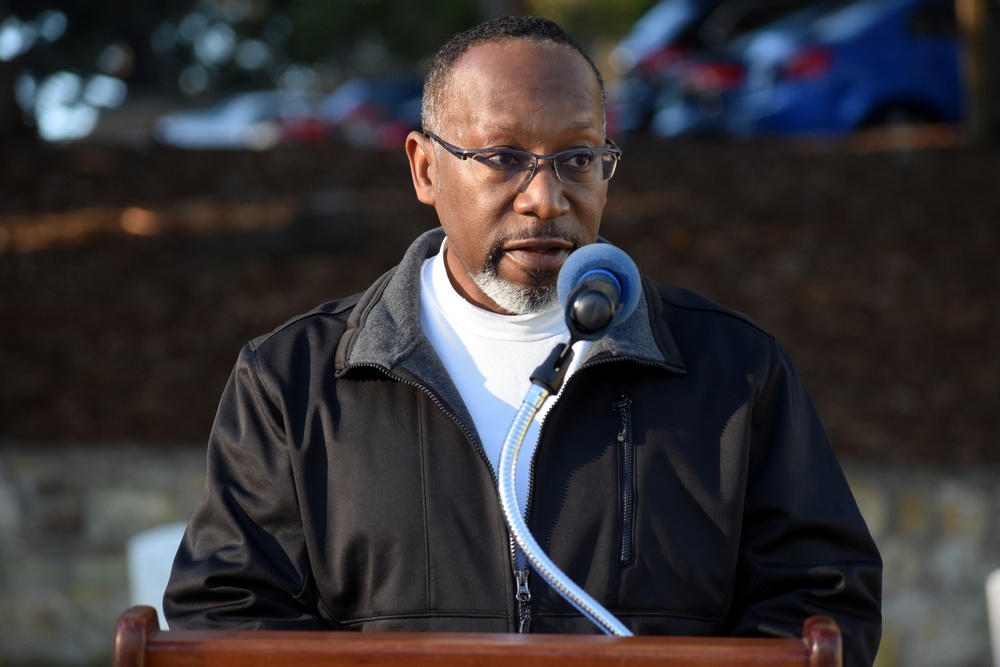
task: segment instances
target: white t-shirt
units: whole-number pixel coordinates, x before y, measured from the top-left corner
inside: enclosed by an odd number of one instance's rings
[[[569,338],[562,307],[558,305],[542,313],[522,316],[501,315],[475,306],[455,291],[447,274],[444,260],[445,248],[444,244],[440,252],[424,262],[421,275],[420,308],[422,328],[440,357],[470,412],[486,453],[496,471],[499,467],[500,453],[510,427],[531,384],[530,376],[549,355],[554,347]],[[555,399],[551,396],[539,411],[528,430],[519,453],[515,478],[519,506],[524,510],[528,493],[530,462],[539,434],[541,421]],[[586,340],[574,345],[574,356],[566,376],[575,371],[585,353]]]

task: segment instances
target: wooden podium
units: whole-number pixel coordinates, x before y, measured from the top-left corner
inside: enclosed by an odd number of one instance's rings
[[[807,619],[801,639],[661,637],[614,637],[602,635],[540,635],[448,633],[385,633],[298,631],[161,631],[155,609],[147,606],[134,606],[123,612],[116,625],[113,667],[274,667],[286,665],[298,667],[512,667],[601,667],[611,665],[626,667],[766,667],[842,667],[841,631],[832,619],[819,616]]]

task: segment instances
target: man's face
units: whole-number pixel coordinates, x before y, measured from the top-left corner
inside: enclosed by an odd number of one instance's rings
[[[518,179],[502,184],[479,182],[473,170],[485,168],[471,160],[461,160],[420,133],[408,137],[407,148],[419,200],[434,206],[448,238],[445,261],[453,286],[467,299],[485,309],[508,312],[480,288],[473,276],[492,276],[500,282],[532,295],[554,289],[559,270],[572,249],[596,241],[607,194],[607,182],[594,185],[566,184],[559,181],[549,161],[541,162],[531,180]],[[453,70],[447,95],[438,110],[438,127],[430,128],[446,142],[464,149],[513,148],[546,155],[578,147],[603,148],[605,144],[601,98],[596,76],[582,57],[567,47],[519,39],[499,44],[480,45],[467,51]]]

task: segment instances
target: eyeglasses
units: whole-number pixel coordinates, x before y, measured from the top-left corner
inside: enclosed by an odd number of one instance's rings
[[[443,140],[432,132],[424,131],[425,135],[438,143],[450,153],[461,160],[472,160],[478,165],[472,171],[477,180],[482,183],[503,184],[526,174],[522,182],[529,182],[534,175],[540,160],[549,160],[558,179],[567,184],[592,185],[608,181],[613,175],[623,152],[611,140],[607,141],[608,146],[603,148],[575,148],[548,155],[539,155],[528,151],[513,149],[461,149]]]

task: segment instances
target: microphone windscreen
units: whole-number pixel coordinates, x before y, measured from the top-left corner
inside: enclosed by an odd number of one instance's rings
[[[639,272],[633,260],[622,250],[608,243],[593,243],[581,247],[570,254],[561,269],[557,281],[557,292],[560,302],[566,307],[569,295],[587,273],[596,269],[608,271],[618,279],[622,292],[619,305],[615,316],[614,325],[621,323],[633,313],[638,304],[641,294],[641,280]]]

